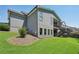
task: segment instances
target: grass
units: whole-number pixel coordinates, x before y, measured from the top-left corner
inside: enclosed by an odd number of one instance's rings
[[[40,39],[40,40],[31,45],[25,46],[15,46],[8,43],[7,44],[7,39],[11,37],[16,35],[16,33],[10,32],[0,32],[0,54],[5,54],[3,53],[8,54],[22,54],[20,53],[27,54],[25,53],[30,54],[75,54],[79,53],[79,46],[78,39],[74,38],[58,38],[60,37],[50,38]]]

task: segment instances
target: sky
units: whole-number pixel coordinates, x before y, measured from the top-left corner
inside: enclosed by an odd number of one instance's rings
[[[59,16],[62,21],[66,21],[64,22],[69,26],[75,27],[79,28],[79,5],[43,5],[43,7],[48,8],[55,11],[58,16]],[[19,12],[22,11],[23,11],[27,13],[32,10],[35,6],[36,5],[0,5],[0,22],[8,22],[8,12],[7,14],[8,9],[14,10]]]

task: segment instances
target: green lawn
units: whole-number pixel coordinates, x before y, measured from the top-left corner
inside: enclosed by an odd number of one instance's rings
[[[49,52],[49,54],[54,53],[55,54],[56,53],[63,54],[61,53],[74,54],[79,53],[79,46],[78,39],[74,38],[58,38],[60,37],[50,38],[40,39],[40,40],[31,45],[25,46],[15,46],[8,43],[7,44],[7,39],[15,35],[16,35],[16,33],[10,32],[0,32],[0,54],[5,53],[9,54],[8,53],[14,54],[12,53],[18,53],[16,54],[21,53],[30,53],[28,54],[33,53],[31,54],[35,53],[40,54],[38,53],[42,54],[40,53],[44,54],[48,54]]]

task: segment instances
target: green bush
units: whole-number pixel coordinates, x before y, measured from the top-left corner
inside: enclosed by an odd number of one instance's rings
[[[7,24],[0,24],[0,31],[9,31],[9,25]]]
[[[19,30],[20,37],[23,37],[24,38],[27,33],[27,31],[25,27],[21,28]]]

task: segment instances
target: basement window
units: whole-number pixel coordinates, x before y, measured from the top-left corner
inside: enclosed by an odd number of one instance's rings
[[[44,29],[40,28],[40,35],[42,35],[43,30]]]
[[[48,29],[48,35],[50,35],[50,29]]]
[[[44,35],[46,35],[46,29],[44,29]]]
[[[51,36],[52,34],[52,29],[51,31]]]

